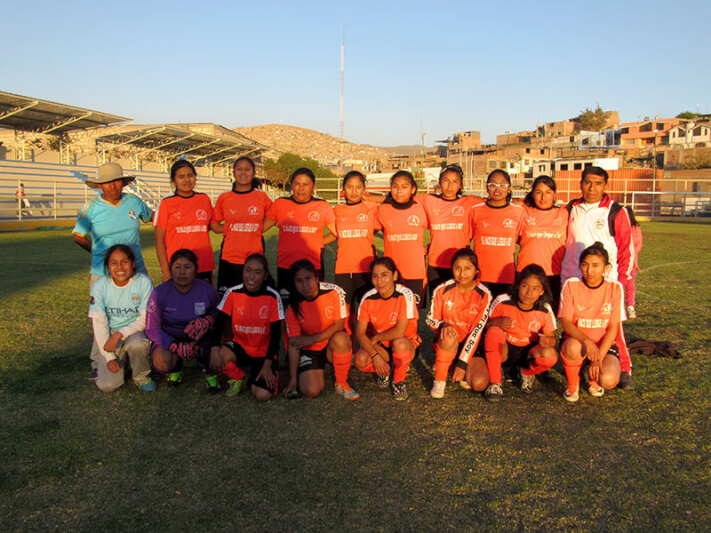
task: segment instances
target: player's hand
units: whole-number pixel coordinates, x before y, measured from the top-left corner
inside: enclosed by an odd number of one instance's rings
[[[452,383],[457,383],[461,381],[465,378],[465,369],[460,368],[456,366],[453,372],[452,379]]]
[[[222,371],[223,363],[220,351],[221,350],[219,346],[213,346],[210,351],[210,358],[209,367],[213,373],[218,374]]]
[[[543,348],[555,347],[556,343],[556,339],[555,335],[549,335],[539,334],[539,340],[538,344]]]
[[[591,363],[594,362],[600,363],[602,359],[602,355],[596,343],[590,339],[586,339],[584,343],[584,355],[589,359]]]
[[[453,326],[449,325],[445,325],[440,332],[440,336],[442,340],[449,340],[458,343],[458,335],[456,330]]]
[[[181,358],[187,360],[192,360],[198,355],[200,348],[193,343],[179,342],[174,342],[170,344],[169,349],[170,351],[175,353]]]
[[[306,340],[304,336],[296,336],[294,337],[290,337],[289,340],[289,346],[298,349],[300,349],[307,345]]]
[[[290,392],[298,392],[297,389],[297,382],[295,378],[290,378],[289,382],[285,388],[283,393],[285,397],[288,397]]]
[[[105,343],[103,347],[104,351],[112,353],[115,352],[118,344],[123,337],[122,333],[118,332],[113,333]]]
[[[273,389],[275,384],[276,379],[274,374],[271,369],[271,364],[265,361],[258,375],[256,376],[255,381],[259,381],[262,377],[269,388]]]
[[[599,383],[599,381],[601,370],[601,366],[599,362],[593,362],[591,361],[589,365],[589,376],[590,380],[594,381]]]
[[[209,315],[204,317],[198,317],[189,322],[183,331],[190,338],[195,341],[200,340],[214,324],[216,319]]]
[[[390,371],[390,366],[387,361],[384,357],[381,351],[384,351],[382,347],[378,346],[376,348],[376,353],[372,357],[373,364],[377,374],[383,376],[389,375]]]
[[[119,361],[116,359],[111,359],[107,364],[107,369],[112,373],[118,373],[121,367]]]
[[[509,317],[497,317],[489,319],[489,326],[497,327],[503,330],[507,330],[511,327],[512,323],[512,319]]]

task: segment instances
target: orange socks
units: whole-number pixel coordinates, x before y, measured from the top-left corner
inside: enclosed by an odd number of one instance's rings
[[[435,350],[435,380],[440,381],[446,381],[449,369],[457,354],[457,351],[443,351],[437,344]]]
[[[243,379],[245,374],[243,370],[236,366],[235,362],[230,361],[223,366],[222,373],[235,381],[239,381]]]
[[[332,354],[332,361],[334,368],[335,380],[336,384],[342,384],[347,383],[348,375],[351,364],[352,355],[352,351],[346,352],[334,352]]]
[[[404,351],[398,352],[393,352],[392,356],[393,364],[393,382],[399,383],[405,381],[409,364],[412,358],[412,353],[408,350]]]
[[[584,360],[581,359],[574,361],[569,360],[562,356],[562,360],[568,384],[567,389],[570,391],[577,390],[579,386],[580,378],[580,370],[582,366]]]
[[[557,361],[557,357],[542,357],[538,358],[531,358],[528,363],[529,367],[528,369],[524,368],[521,371],[523,375],[530,376],[538,374],[543,372],[553,367]]]
[[[502,354],[505,341],[505,332],[501,328],[495,327],[491,327],[486,331],[485,342],[485,351],[490,383],[495,384],[501,384],[502,378],[501,368],[502,360]]]

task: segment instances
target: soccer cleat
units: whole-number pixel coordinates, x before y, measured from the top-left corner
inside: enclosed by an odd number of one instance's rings
[[[87,380],[96,382],[98,376],[98,372],[96,368],[91,368],[90,374],[87,378]]]
[[[439,399],[444,397],[444,394],[446,386],[446,382],[444,381],[435,380],[432,388],[430,393],[431,397]]]
[[[139,388],[143,391],[150,392],[154,391],[157,389],[157,385],[155,381],[154,381],[149,377],[143,382],[139,384],[138,383]]]
[[[342,384],[336,384],[334,391],[336,394],[341,395],[344,399],[349,400],[356,400],[360,398],[360,395],[354,390],[350,387],[348,383],[344,383]]]
[[[242,389],[245,382],[244,378],[240,380],[227,379],[228,387],[225,393],[225,397],[231,398],[235,397],[239,395]]]
[[[565,389],[563,396],[566,401],[573,403],[578,401],[579,400],[579,396],[578,387],[577,387],[572,391],[568,388]]]
[[[485,399],[490,402],[497,402],[502,399],[503,395],[503,391],[501,385],[498,383],[490,383],[484,393]]]
[[[623,371],[620,374],[619,382],[616,388],[626,391],[630,391],[635,389],[635,385],[630,373]]]
[[[183,377],[183,371],[172,372],[172,373],[168,374],[167,379],[168,385],[173,388],[178,386],[182,383]]]
[[[626,307],[626,311],[628,319],[636,319],[637,317],[635,307],[630,305]]]
[[[405,382],[403,381],[401,382],[392,382],[392,389],[393,397],[395,400],[402,401],[408,399],[408,394]]]
[[[205,382],[207,390],[211,394],[215,394],[221,390],[216,375],[213,374],[209,375],[205,375]]]
[[[375,376],[376,385],[380,388],[383,389],[387,388],[390,384],[391,379],[390,375],[380,376],[382,375],[376,373]]]
[[[532,393],[533,389],[536,378],[536,374],[528,376],[522,373],[521,369],[519,369],[519,378],[520,388],[522,392],[527,393]]]
[[[605,394],[605,389],[597,383],[596,382],[591,380],[589,383],[588,390],[589,394],[594,397],[601,397]]]

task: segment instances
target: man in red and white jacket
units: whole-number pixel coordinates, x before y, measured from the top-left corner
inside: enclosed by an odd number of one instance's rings
[[[592,165],[583,171],[581,182],[582,197],[568,203],[569,217],[565,256],[562,263],[561,278],[561,287],[570,277],[582,278],[579,266],[579,258],[582,251],[596,242],[602,242],[609,255],[611,267],[607,277],[610,281],[619,281],[625,289],[633,282],[631,277],[633,266],[634,251],[631,236],[631,225],[627,211],[619,204],[613,201],[605,192],[608,181],[608,173],[603,169]],[[621,326],[616,343],[619,349],[621,372],[619,387],[625,390],[631,390],[635,387],[631,375],[631,360],[624,341],[624,336]]]

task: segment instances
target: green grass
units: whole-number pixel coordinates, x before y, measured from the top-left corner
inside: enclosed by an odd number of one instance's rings
[[[547,387],[539,383],[529,397],[506,385],[504,401],[489,405],[482,397],[449,385],[444,400],[429,399],[432,336],[420,322],[425,349],[407,378],[411,399],[396,404],[387,391],[379,391],[369,377],[351,370],[352,384],[363,398],[349,403],[329,392],[333,378],[328,376],[327,391],[315,400],[286,401],[281,397],[262,406],[247,393],[232,401],[207,395],[195,367],[189,365],[184,386],[145,394],[129,384],[114,394],[102,394],[87,380],[90,325],[86,317],[89,255],[72,244],[69,231],[0,234],[1,304],[0,339],[0,531],[61,530],[90,531],[209,530],[292,531],[345,530],[386,531],[445,530],[601,531],[711,530],[711,465],[710,396],[711,300],[709,296],[711,225],[647,223],[638,282],[639,319],[627,328],[643,338],[680,342],[683,358],[674,360],[635,357],[635,393],[614,391],[597,400],[582,392],[580,403],[571,406],[562,400],[563,376]],[[158,273],[150,232],[145,231],[144,252],[151,274]],[[268,255],[275,256],[274,230],[268,234]]]

